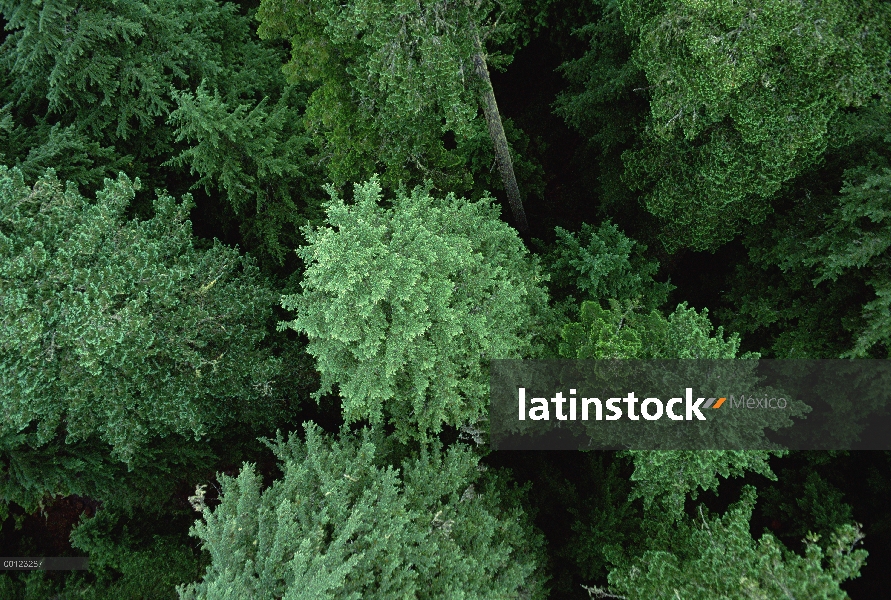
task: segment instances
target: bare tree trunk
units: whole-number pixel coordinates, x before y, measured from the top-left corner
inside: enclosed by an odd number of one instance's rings
[[[494,145],[496,160],[507,196],[518,230],[524,234],[528,232],[528,226],[518,187],[506,138],[490,79],[483,49],[477,32],[474,28],[473,37],[475,52],[473,58],[477,74],[483,82],[483,92],[482,96],[484,113],[489,133]]]

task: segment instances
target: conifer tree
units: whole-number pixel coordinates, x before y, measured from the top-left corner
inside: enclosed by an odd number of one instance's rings
[[[176,141],[188,141],[191,145],[167,164],[188,166],[201,176],[196,185],[203,185],[208,192],[219,190],[225,193],[226,199],[241,222],[241,232],[246,243],[279,264],[284,263],[286,252],[299,244],[298,223],[321,218],[320,198],[321,175],[311,155],[310,141],[303,126],[301,93],[293,86],[283,86],[278,100],[273,104],[268,95],[258,102],[241,103],[237,98],[229,100],[217,89],[211,91],[203,81],[194,94],[186,91],[172,94],[177,106],[167,120],[176,127]]]
[[[72,132],[107,147],[126,147],[148,161],[170,150],[169,134],[161,124],[173,105],[172,90],[196,87],[203,79],[241,93],[264,82],[264,64],[275,63],[275,53],[250,41],[246,20],[238,15],[234,4],[220,4],[212,0],[164,0],[116,2],[94,1],[86,5],[68,0],[52,0],[38,4],[5,0],[0,5],[9,33],[0,48],[0,59],[11,81],[6,102],[11,102],[16,123],[23,128],[31,115],[50,126],[74,127]],[[33,145],[11,147],[19,155]],[[64,165],[43,164],[44,168]]]
[[[312,215],[322,182],[305,149],[308,143],[301,120],[306,95],[287,86],[280,68],[282,49],[260,41],[251,30],[251,21],[235,4],[206,0],[92,1],[85,4],[66,0],[50,0],[38,4],[5,0],[0,5],[9,33],[0,47],[0,81],[9,82],[0,89],[0,143],[6,164],[20,167],[29,183],[53,167],[63,180],[73,180],[90,193],[101,187],[103,179],[124,171],[153,187],[185,191],[194,186],[183,166],[197,175],[219,210],[212,210],[225,225],[240,229],[246,246],[257,254],[264,267],[280,267],[286,248],[298,244],[297,227]],[[140,195],[135,210],[150,213],[150,199]]]
[[[822,548],[819,544],[819,536],[807,535],[804,557],[790,552],[772,535],[766,532],[756,543],[749,531],[749,524],[756,497],[753,487],[747,486],[743,491],[741,499],[722,516],[711,516],[700,506],[697,517],[677,523],[655,525],[649,541],[650,548],[638,557],[630,557],[614,546],[609,550],[618,566],[609,575],[609,592],[590,587],[591,598],[624,598],[628,600],[675,599],[704,600],[718,598],[820,598],[843,600],[849,597],[839,586],[841,582],[858,576],[867,554],[864,549],[854,549],[863,537],[858,527],[850,525],[839,528]]]
[[[734,273],[728,277],[726,299],[732,308],[718,313],[724,323],[743,334],[766,356],[778,358],[887,358],[891,341],[888,316],[889,240],[887,235],[889,174],[891,163],[887,142],[891,129],[891,110],[886,99],[877,99],[860,109],[843,114],[833,122],[831,144],[824,166],[802,175],[788,191],[779,212],[769,226],[753,231],[742,240],[748,251],[747,261],[737,265]]]
[[[488,402],[488,361],[492,359],[529,356],[538,340],[547,308],[543,277],[514,231],[498,219],[498,212],[488,198],[472,203],[449,194],[444,198],[430,197],[430,186],[398,191],[385,208],[378,179],[354,186],[354,203],[346,204],[331,187],[326,226],[304,232],[309,243],[298,251],[306,266],[300,294],[286,295],[281,306],[296,313],[295,320],[280,324],[308,336],[307,352],[315,357],[322,380],[320,395],[338,386],[347,423],[368,418],[373,424],[385,421],[395,424],[397,437],[423,439],[447,425],[456,427],[481,418]]]
[[[263,0],[258,15],[262,37],[280,37],[291,41],[292,56],[285,68],[293,80],[319,80],[319,86],[308,101],[307,122],[324,156],[328,157],[330,176],[337,186],[381,172],[382,180],[392,186],[401,181],[433,180],[439,189],[466,191],[476,174],[465,167],[482,155],[491,160],[492,150],[517,228],[525,232],[527,226],[508,141],[490,81],[488,69],[510,62],[508,57],[486,50],[518,34],[521,6],[515,1],[401,2],[386,4],[361,0],[344,4],[326,0],[278,3]],[[446,148],[442,137],[449,131],[454,137],[457,148]],[[481,108],[485,125],[476,116]]]
[[[795,4],[779,1],[751,3],[697,3],[661,0],[650,2],[615,2],[632,49],[629,63],[610,71],[622,62],[608,50],[604,58],[577,63],[569,71],[584,88],[562,100],[561,109],[571,123],[581,126],[610,109],[603,104],[636,83],[635,68],[645,74],[647,83],[634,89],[649,96],[649,110],[635,147],[623,154],[625,182],[642,193],[646,208],[664,222],[661,238],[670,251],[685,247],[712,249],[733,238],[745,225],[763,223],[781,186],[816,163],[828,147],[831,123],[845,108],[862,106],[876,95],[888,96],[889,86],[888,4],[866,0]],[[614,127],[595,119],[607,130],[592,132],[594,140],[618,139]],[[612,71],[618,76],[605,90],[593,89]],[[594,37],[592,53],[601,51],[602,39]],[[586,77],[577,70],[584,65],[597,71]],[[603,20],[613,18],[615,11],[605,10]]]
[[[688,498],[695,499],[702,490],[717,490],[721,478],[739,477],[750,471],[777,480],[767,461],[774,452],[714,450],[684,451],[653,451],[633,450],[622,453],[632,459],[635,468],[630,478],[634,485],[628,499],[643,499],[641,530],[631,547],[608,542],[600,551],[612,565],[609,569],[609,589],[584,585],[591,598],[647,599],[652,598],[771,598],[783,593],[796,597],[846,598],[838,583],[857,576],[867,553],[853,548],[862,538],[859,527],[844,523],[822,547],[817,536],[808,535],[804,558],[790,552],[769,533],[756,542],[748,531],[755,500],[754,488],[746,488],[740,501],[720,518],[707,517],[700,506],[700,518],[692,518],[683,511]],[[739,355],[739,337],[734,334],[725,340],[722,327],[714,331],[706,311],[698,313],[682,304],[667,318],[655,309],[648,314],[635,311],[634,306],[611,300],[609,309],[602,308],[599,302],[583,302],[579,322],[565,325],[560,353],[567,358],[618,358],[755,359],[757,355]],[[609,539],[609,534],[579,518],[577,544]]]
[[[751,358],[750,354],[737,357],[740,341],[738,334],[731,334],[725,341],[723,327],[714,328],[709,319],[707,308],[700,312],[682,303],[666,318],[658,311],[643,312],[631,301],[619,302],[610,298],[608,309],[604,309],[598,302],[583,302],[579,312],[581,321],[565,324],[562,334],[561,355],[566,358],[579,359],[599,359],[610,358],[633,359],[718,359]]]
[[[490,358],[710,359],[743,371],[762,357],[887,359],[891,350],[890,3],[877,0],[698,2],[691,0],[396,0],[263,0],[237,4],[216,0],[0,0],[0,544],[23,557],[43,547],[24,530],[77,495],[100,509],[70,532],[74,553],[90,553],[91,571],[64,575],[0,573],[0,598],[312,598],[541,598],[547,594],[543,540],[530,522],[540,508],[557,596],[616,598],[845,598],[840,586],[864,565],[859,519],[878,530],[888,518],[889,455],[837,457],[730,450],[590,452],[576,460],[494,456],[534,483],[535,507],[504,471],[485,468],[476,452],[451,439],[456,431],[484,434]],[[529,98],[496,97],[490,76],[510,65],[515,53],[535,104],[545,104],[543,65],[559,63],[570,85],[553,107],[589,143],[549,175],[555,199],[569,182],[602,222],[593,228],[548,199],[534,213],[563,223],[541,269],[483,190],[503,186],[519,229],[525,227],[521,197],[544,187],[544,170],[526,152],[530,137],[498,109],[521,107]],[[645,247],[662,237],[661,269],[674,275],[692,258],[674,250],[715,248],[735,238],[748,255],[706,273],[726,305],[665,308],[672,288]],[[276,480],[256,437],[309,417],[343,426],[336,437],[307,422],[304,435],[267,441],[282,464]],[[516,120],[554,142],[550,157],[562,162],[576,141],[527,107]],[[320,405],[298,414],[288,402],[312,386]],[[755,492],[724,481],[742,477],[770,479]],[[207,552],[188,540],[191,501],[203,512],[192,530]],[[186,499],[193,486],[209,490],[214,470],[223,490]],[[590,51],[575,53],[565,34],[580,32]],[[554,31],[518,53],[546,22]],[[237,239],[248,257],[212,238]],[[332,200],[321,210],[324,178]],[[774,535],[752,531],[769,520]]]
[[[779,220],[776,227],[749,241],[751,265],[740,266],[732,289],[740,314],[727,313],[728,321],[743,331],[767,331],[770,341],[766,351],[779,358],[821,357],[830,358],[887,358],[891,349],[891,277],[889,267],[891,240],[888,229],[891,169],[877,166],[853,168],[846,171],[844,183],[839,194],[812,194],[806,207],[802,198],[788,215]],[[769,276],[760,281],[753,277],[754,268],[762,272],[769,268]]]
[[[610,299],[622,302],[632,302],[640,308],[654,309],[663,305],[674,286],[669,283],[656,282],[653,278],[659,268],[659,262],[645,258],[646,247],[625,235],[618,227],[607,220],[596,229],[587,223],[582,223],[579,233],[570,232],[560,227],[555,228],[557,240],[555,246],[543,259],[547,265],[554,297],[559,298],[573,296],[576,300],[587,301]]]
[[[305,424],[305,442],[292,435],[285,441],[280,436],[273,448],[282,465],[283,476],[266,489],[252,465],[245,465],[237,478],[221,477],[223,491],[219,507],[205,510],[193,529],[212,558],[203,581],[179,588],[182,600],[208,598],[369,599],[402,597],[423,598],[544,598],[541,575],[536,569],[541,538],[532,530],[517,501],[517,497],[497,475],[485,474],[477,456],[460,444],[444,450],[438,442],[401,461],[401,468],[394,468],[386,440],[366,429],[359,436],[344,430],[336,440],[326,437],[316,425]]]
[[[0,432],[4,451],[27,444],[27,453],[37,452],[60,437],[69,445],[89,441],[90,453],[38,466],[48,476],[41,481],[16,481],[4,491],[19,501],[25,486],[40,499],[44,493],[70,493],[77,480],[67,481],[52,468],[73,475],[109,455],[133,466],[153,461],[150,441],[169,436],[203,437],[237,418],[267,424],[278,412],[275,383],[281,367],[264,346],[274,298],[252,262],[218,243],[203,251],[194,248],[188,216],[190,198],[178,203],[163,193],[156,200],[152,219],[128,222],[123,215],[140,184],[121,174],[116,181],[108,180],[93,203],[83,198],[72,183],[64,186],[50,170],[32,186],[25,185],[21,171],[0,168],[0,358],[0,408],[4,415]],[[30,471],[17,470],[5,476],[14,477]]]
[[[560,352],[563,357],[575,359],[751,359],[758,357],[750,354],[738,355],[740,337],[734,334],[725,339],[722,326],[715,331],[708,317],[708,310],[698,312],[682,303],[667,319],[658,311],[638,312],[633,305],[610,300],[610,309],[605,309],[597,302],[583,302],[580,311],[580,321],[564,325]],[[767,463],[771,453],[767,451],[683,450],[658,451],[632,450],[627,453],[634,458],[635,469],[631,479],[636,482],[632,497],[642,497],[648,506],[658,499],[658,505],[672,514],[679,514],[688,495],[696,496],[700,490],[716,489],[719,483],[718,477],[739,476],[750,470],[775,479]]]

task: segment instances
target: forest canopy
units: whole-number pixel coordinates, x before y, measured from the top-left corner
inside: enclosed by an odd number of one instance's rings
[[[891,359],[891,4],[877,0],[698,2],[690,0],[426,0],[382,2],[363,0],[0,0],[0,555],[90,557],[89,570],[0,572],[1,598],[270,598],[619,598],[623,599],[876,598],[891,562],[891,451],[648,450],[500,453],[488,447],[490,359]]]

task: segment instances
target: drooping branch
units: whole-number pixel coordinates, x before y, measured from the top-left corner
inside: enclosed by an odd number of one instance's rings
[[[491,83],[484,53],[478,32],[474,26],[472,33],[475,50],[473,58],[476,71],[483,83],[482,99],[484,113],[490,136],[493,142],[496,160],[507,196],[518,230],[522,233],[528,232],[528,226],[504,130]]]

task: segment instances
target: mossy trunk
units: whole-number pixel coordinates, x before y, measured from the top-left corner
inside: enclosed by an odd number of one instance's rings
[[[503,126],[490,79],[483,49],[477,32],[473,30],[473,39],[475,46],[474,63],[477,74],[483,82],[483,89],[482,96],[484,113],[490,136],[493,142],[497,164],[517,228],[522,233],[528,232],[528,226]]]

